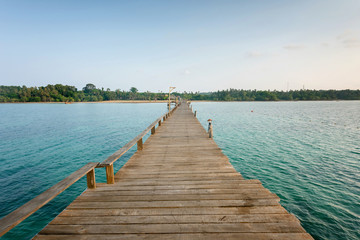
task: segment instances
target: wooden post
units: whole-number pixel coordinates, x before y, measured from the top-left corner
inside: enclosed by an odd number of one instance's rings
[[[171,100],[170,96],[171,90],[171,86],[169,89],[168,102],[168,111],[170,111],[171,107]]]
[[[196,117],[197,111],[194,112],[194,117]]]
[[[209,138],[213,138],[213,129],[211,124],[209,131]]]
[[[88,172],[87,175],[87,187],[90,189],[95,189],[96,187],[95,174],[95,170],[94,168]]]
[[[208,119],[208,128],[209,138],[213,138],[213,130],[212,123],[212,119]]]
[[[163,123],[166,119],[166,118],[164,115],[163,119]]]
[[[160,128],[161,124],[161,120],[159,120],[158,125]]]
[[[137,143],[137,149],[138,151],[143,150],[143,142],[142,138],[138,140]]]
[[[152,135],[155,134],[155,126],[151,128],[151,133]]]
[[[177,87],[169,87],[168,103],[168,108],[170,112],[171,106],[171,99],[170,95],[171,91],[175,89]]]
[[[107,184],[114,184],[115,182],[114,177],[114,173],[113,164],[106,166],[106,172]]]

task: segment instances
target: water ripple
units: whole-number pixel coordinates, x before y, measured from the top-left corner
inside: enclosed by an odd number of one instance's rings
[[[360,101],[355,101],[342,102],[324,102],[232,103],[193,103],[194,107],[197,111],[200,122],[206,127],[206,120],[212,117],[213,123],[215,140],[229,158],[234,167],[246,178],[258,178],[264,185],[281,198],[281,204],[290,212],[295,214],[301,221],[304,228],[317,239],[360,239],[360,196],[360,126]]]

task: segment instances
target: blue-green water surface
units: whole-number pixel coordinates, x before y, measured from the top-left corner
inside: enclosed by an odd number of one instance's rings
[[[84,165],[89,162],[101,162],[136,136],[160,116],[166,112],[166,104],[159,103],[151,104],[88,103],[70,104],[0,104],[0,190],[0,218],[38,195]],[[86,187],[86,178],[83,178],[61,194],[48,204],[1,238],[3,239],[30,239],[77,197]],[[124,164],[135,151],[136,146],[114,164],[115,172]],[[96,181],[105,182],[105,170],[96,168]]]
[[[281,198],[281,204],[300,219],[305,229],[317,239],[360,239],[360,198],[360,101],[349,101],[347,102],[238,102],[216,103],[193,103],[193,107],[205,128],[208,117],[213,119],[215,140],[229,158],[234,167],[247,179],[259,179],[269,189]],[[125,144],[166,111],[166,104],[153,104],[81,103],[68,105],[62,104],[0,104],[0,190],[0,218],[12,211],[59,181],[89,161],[100,162]],[[86,181],[82,179],[3,237],[3,239],[29,239],[39,231],[86,188]],[[132,149],[116,163],[115,170],[119,169],[136,150]],[[105,181],[104,169],[97,169],[96,176],[98,181]]]
[[[301,221],[303,227],[316,239],[337,239],[341,240],[350,239],[356,240],[360,239],[360,101],[331,102],[249,102],[193,103],[193,109],[197,111],[197,115],[201,123],[206,127],[207,118],[213,119],[214,133],[214,139],[228,157],[235,168],[247,179],[259,179],[265,187],[278,195],[281,199],[281,204],[290,212],[296,215]]]

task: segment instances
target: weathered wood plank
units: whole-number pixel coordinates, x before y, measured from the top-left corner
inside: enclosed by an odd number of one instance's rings
[[[75,217],[58,217],[50,224],[61,225],[105,225],[128,224],[168,224],[187,223],[191,224],[198,223],[262,223],[299,222],[299,221],[294,215],[288,214],[256,214],[230,215],[226,215],[181,215],[171,216],[167,215],[163,216],[119,216]]]
[[[286,223],[227,223],[215,224],[211,223],[203,224],[146,224],[110,225],[61,225],[49,224],[42,232],[42,234],[98,234],[105,233],[109,234],[126,233],[143,233],[141,234],[150,233],[164,233],[162,234],[171,233],[202,233],[206,232],[211,233],[225,233],[258,232],[265,233],[263,232],[278,233],[291,232],[300,233],[305,232],[297,222],[288,222]]]
[[[256,199],[230,200],[205,200],[173,201],[142,201],[120,202],[82,202],[76,200],[68,206],[68,209],[87,208],[87,209],[94,208],[102,208],[106,209],[113,208],[143,208],[178,207],[198,207],[202,206],[207,207],[226,207],[249,206],[266,206],[277,205],[280,199],[277,197],[272,198]]]
[[[78,198],[80,199],[87,196],[144,196],[151,195],[149,196],[156,195],[211,195],[215,195],[232,194],[237,195],[256,194],[260,194],[271,193],[270,191],[264,188],[248,189],[218,189],[201,189],[179,190],[172,190],[138,191],[100,191],[102,192],[94,191],[88,191]]]
[[[120,239],[125,240],[134,240],[132,239],[141,240],[149,239],[174,240],[220,240],[218,239],[235,240],[243,239],[250,240],[309,240],[313,239],[309,234],[305,233],[200,233],[196,234],[184,233],[174,233],[170,234],[125,234],[120,235],[106,234],[96,234],[88,235],[90,234],[72,235],[39,235],[34,238],[40,240],[46,239],[51,240],[63,239],[68,240],[96,240],[100,239],[105,240],[116,240]]]
[[[244,188],[242,189],[249,188],[263,188],[262,185],[248,184],[216,184],[212,185],[211,184],[207,185],[170,185],[148,186],[121,186],[113,185],[99,188],[98,186],[97,191],[101,192],[102,191],[107,191],[111,190],[120,191],[128,191],[147,190],[182,190],[186,189],[189,190],[194,189],[192,190],[201,189],[235,189]]]
[[[37,239],[200,239],[264,239],[312,239],[301,226],[297,218],[286,211],[279,203],[279,199],[277,195],[264,188],[259,180],[245,180],[232,166],[227,158],[194,116],[187,106],[183,104],[176,111],[162,117],[161,127],[155,130],[155,125],[148,129],[153,133],[140,148],[114,177],[115,184],[98,184],[96,189],[86,191],[73,202],[38,235]]]
[[[121,208],[103,209],[66,209],[58,216],[64,216],[68,217],[77,216],[120,216],[124,215],[128,216],[139,215],[143,216],[176,215],[210,215],[214,214],[223,215],[230,215],[253,214],[287,214],[287,212],[282,206],[278,205],[272,206],[253,206],[243,207],[245,206],[237,207],[203,207],[205,206],[197,207],[188,207],[148,208],[131,208],[125,209]]]
[[[179,185],[212,185],[210,184],[219,185],[223,185],[227,186],[236,184],[236,188],[239,188],[241,183],[242,179],[228,179],[224,180],[220,179],[216,180],[212,179],[192,179],[182,180],[172,179],[168,179],[165,181],[162,179],[137,179],[135,180],[131,179],[127,179],[127,181],[123,181],[123,179],[119,179],[119,180],[116,185],[120,188],[124,186],[155,186],[166,185],[170,186]],[[250,185],[251,184],[246,185],[251,186],[258,187],[254,184]],[[103,187],[104,187],[101,183],[97,184]],[[262,184],[258,184],[256,185],[260,185]]]
[[[235,200],[258,199],[272,199],[277,198],[276,194],[265,192],[240,193],[240,194],[233,193],[225,194],[163,194],[155,195],[150,194],[144,195],[107,195],[106,199],[105,197],[100,195],[96,196],[87,195],[83,195],[77,198],[76,201],[87,202],[97,202],[101,201],[106,202],[115,202],[148,201],[174,201],[179,200],[183,201],[196,200]]]
[[[162,116],[156,120],[149,126],[132,140],[125,145],[120,149],[110,156],[100,164],[104,166],[110,165],[112,164],[124,154],[131,148],[141,139],[153,128],[154,128],[157,123],[161,120]]]
[[[59,225],[105,225],[128,224],[168,224],[187,223],[191,224],[198,223],[263,223],[296,222],[300,222],[295,216],[288,214],[259,214],[229,215],[222,215],[179,215],[151,216],[103,216],[73,217],[66,217],[60,216],[50,223],[52,224]]]

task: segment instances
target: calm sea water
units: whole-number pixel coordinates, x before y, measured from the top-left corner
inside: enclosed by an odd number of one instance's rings
[[[0,198],[0,217],[4,216],[58,182],[88,162],[101,162],[132,139],[159,117],[166,112],[166,104],[161,103],[149,104],[81,103],[68,105],[62,104],[0,104],[0,187],[1,191]],[[3,239],[30,239],[80,194],[86,188],[86,177],[65,191],[48,204],[4,236]],[[136,146],[116,162],[115,170],[119,169],[135,151]],[[96,169],[96,180],[105,182],[105,169]]]
[[[281,204],[290,212],[296,215],[301,221],[304,228],[317,239],[337,239],[341,240],[350,239],[356,240],[360,239],[360,101],[338,102],[291,102],[193,103],[193,109],[197,111],[197,115],[200,121],[205,126],[208,118],[213,119],[214,133],[214,139],[228,157],[235,168],[247,179],[258,179],[262,181],[263,185],[281,198]]]
[[[229,158],[234,167],[247,179],[260,179],[267,188],[280,196],[282,205],[301,220],[305,229],[317,239],[360,239],[360,145],[360,101],[346,102],[260,102],[220,103],[193,103],[199,119],[205,127],[207,118],[213,118],[215,140]],[[0,104],[0,190],[0,218],[45,190],[88,162],[93,161],[102,161],[134,137],[166,111],[166,104],[132,104],[98,103],[88,104],[83,103],[70,105],[60,104]],[[85,189],[86,181],[82,179],[3,237],[3,239],[30,239]],[[115,168],[119,169],[129,158],[135,152],[135,148],[119,160]],[[97,181],[105,181],[105,170],[101,169],[96,172]]]

